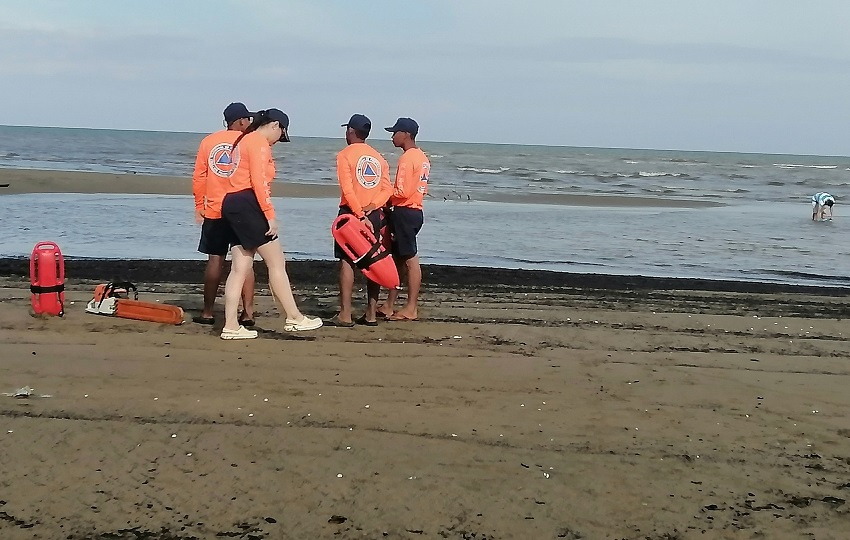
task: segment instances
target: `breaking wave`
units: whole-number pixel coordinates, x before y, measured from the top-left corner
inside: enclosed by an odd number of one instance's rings
[[[466,166],[460,166],[455,168],[460,171],[465,171],[477,173],[482,174],[500,174],[511,169],[507,167],[500,167],[497,169],[481,168]]]
[[[772,164],[776,167],[784,169],[804,168],[825,169],[835,169],[839,166],[835,165],[813,165],[791,164],[785,164],[780,163],[776,164]]]

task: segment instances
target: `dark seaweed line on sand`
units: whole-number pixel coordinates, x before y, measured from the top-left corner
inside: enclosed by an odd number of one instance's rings
[[[539,270],[526,270],[438,265],[423,265],[423,279],[430,286],[455,286],[481,288],[491,287],[528,289],[533,288],[568,288],[618,290],[684,290],[753,293],[805,293],[823,295],[850,296],[850,279],[845,287],[833,287],[742,281],[574,273]],[[103,281],[124,280],[142,283],[201,283],[206,262],[199,260],[172,260],[80,259],[66,259],[66,277],[71,280],[78,279]],[[338,278],[336,261],[288,261],[287,267],[290,278],[296,283],[309,283],[313,285],[336,285]],[[0,276],[29,277],[29,260],[25,258],[0,258]],[[257,264],[255,268],[259,280],[267,280],[264,264]]]

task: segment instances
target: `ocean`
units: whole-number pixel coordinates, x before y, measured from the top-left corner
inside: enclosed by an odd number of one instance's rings
[[[420,236],[421,257],[427,263],[651,276],[746,280],[850,287],[850,253],[842,203],[850,191],[850,157],[837,157],[430,142],[419,142],[432,161],[430,195],[426,200],[426,224]],[[204,257],[195,251],[199,230],[192,220],[192,203],[188,196],[25,194],[0,196],[0,257],[27,255],[36,241],[55,240],[70,257],[197,259]],[[0,168],[48,169],[189,177],[202,134],[0,126]],[[276,199],[284,247],[292,259],[327,259],[331,257],[330,223],[336,212],[332,199]],[[340,139],[294,137],[292,143],[274,146],[279,182],[335,185],[335,155],[345,143]],[[834,221],[812,223],[809,197],[817,191],[829,191],[837,198]],[[372,144],[394,165],[399,154],[382,132]],[[563,205],[564,196],[585,196],[593,205]]]

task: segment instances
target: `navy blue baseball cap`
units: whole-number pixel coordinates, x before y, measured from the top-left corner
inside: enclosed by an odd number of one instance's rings
[[[288,130],[289,124],[289,120],[288,115],[279,109],[273,108],[257,113],[263,115],[271,121],[277,121],[283,129]],[[282,142],[290,142],[288,134],[289,133],[283,132],[279,141]]]
[[[350,127],[356,130],[364,131],[368,133],[371,129],[371,122],[369,118],[364,115],[360,114],[354,114],[346,124],[342,124],[341,127]]]
[[[419,125],[416,121],[410,118],[398,118],[394,125],[390,127],[385,128],[385,130],[392,133],[399,132],[405,132],[410,134],[414,136],[418,134]]]
[[[235,102],[230,104],[223,111],[225,123],[229,125],[238,120],[245,118],[251,118],[256,114],[247,110],[247,108],[242,102]]]

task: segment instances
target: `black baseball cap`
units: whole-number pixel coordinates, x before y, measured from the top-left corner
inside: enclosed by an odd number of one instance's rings
[[[288,130],[289,124],[289,119],[288,115],[279,109],[274,108],[259,112],[258,114],[262,114],[271,121],[277,121],[283,130]],[[290,142],[290,140],[287,131],[283,131],[279,140],[281,142]]]
[[[419,125],[416,121],[410,118],[398,118],[394,125],[390,127],[385,128],[385,130],[392,133],[399,132],[405,132],[415,136],[418,134]]]
[[[245,118],[251,118],[256,114],[247,110],[247,108],[242,102],[233,102],[226,107],[223,112],[225,123],[229,125],[238,120]]]
[[[350,127],[356,130],[370,132],[371,128],[371,122],[369,118],[364,115],[360,114],[354,114],[347,123],[341,125],[341,127]]]

